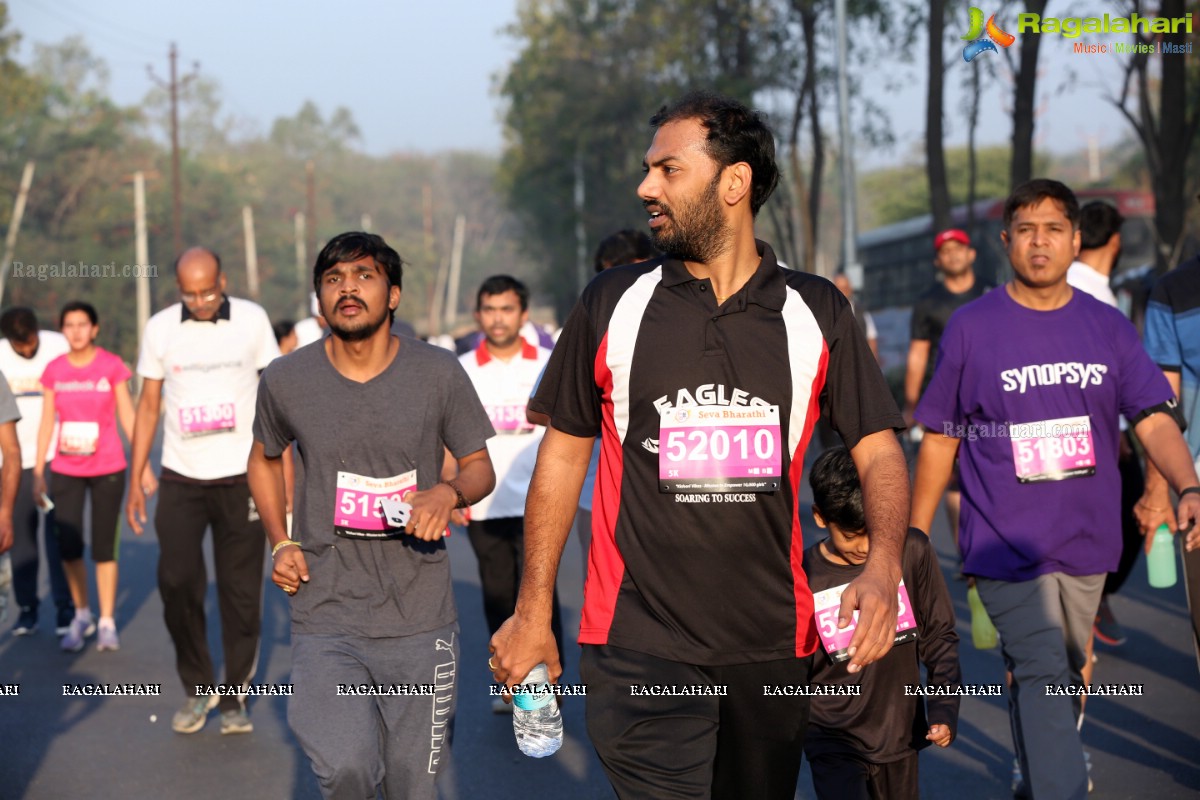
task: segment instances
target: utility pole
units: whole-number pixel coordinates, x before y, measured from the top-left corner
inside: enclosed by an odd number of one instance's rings
[[[574,161],[574,196],[576,256],[577,294],[581,293],[589,281],[586,247],[586,232],[584,220],[585,194],[585,180],[583,164],[583,149],[581,143],[577,148]]]
[[[247,204],[243,209],[244,240],[247,276],[247,289],[251,298],[257,302],[260,298],[260,292],[257,257],[256,239],[254,225],[253,208]]]
[[[151,66],[146,66],[150,77],[155,83],[169,92],[171,108],[172,180],[173,204],[173,239],[174,252],[177,257],[183,250],[180,157],[178,129],[178,99],[179,89],[191,82],[196,76],[200,63],[194,62],[193,72],[180,80],[177,75],[177,48],[173,41],[169,49],[170,81],[165,83],[156,77]]]
[[[142,352],[142,338],[150,315],[151,295],[150,286],[148,246],[145,207],[145,174],[139,170],[134,176],[135,253],[135,266],[138,271],[136,288],[138,351]]]
[[[445,310],[445,330],[452,332],[456,323],[459,295],[459,290],[465,234],[465,215],[457,214],[455,222],[452,249],[451,253],[447,304]]]
[[[12,216],[6,237],[3,258],[0,262],[0,299],[2,299],[6,277],[11,265],[17,237],[23,216],[27,198],[31,185],[35,166],[33,160],[26,163],[16,199]]]
[[[316,244],[316,226],[317,222],[315,210],[315,162],[309,159],[306,163],[306,220],[307,228],[306,249],[314,258],[318,252]]]
[[[298,286],[300,295],[298,306],[299,310],[297,319],[303,319],[310,316],[309,290],[306,280],[307,267],[306,236],[306,220],[304,212],[297,211],[294,216],[295,232],[295,249]]]

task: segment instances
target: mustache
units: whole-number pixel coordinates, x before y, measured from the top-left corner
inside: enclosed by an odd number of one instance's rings
[[[669,206],[660,201],[655,201],[643,200],[642,203],[644,210],[648,211],[653,205],[662,215],[670,217],[673,216]]]

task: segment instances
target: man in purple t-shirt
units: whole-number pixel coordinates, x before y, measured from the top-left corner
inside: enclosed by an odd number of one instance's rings
[[[1180,524],[1200,518],[1200,482],[1182,437],[1169,386],[1142,349],[1136,330],[1118,311],[1067,285],[1065,275],[1080,246],[1079,206],[1071,190],[1057,181],[1038,179],[1018,187],[1006,202],[1002,237],[1015,277],[1005,286],[963,307],[952,317],[944,333],[935,373],[914,417],[926,428],[914,482],[911,525],[927,531],[957,454],[963,495],[960,539],[964,573],[972,576],[1001,637],[1004,660],[1012,675],[1009,704],[1017,756],[1025,780],[1013,790],[1019,796],[1085,799],[1089,783],[1077,722],[1083,658],[1106,575],[1116,567],[1121,551],[1120,482],[1117,464],[1118,416],[1125,415],[1156,465],[1181,494]]]

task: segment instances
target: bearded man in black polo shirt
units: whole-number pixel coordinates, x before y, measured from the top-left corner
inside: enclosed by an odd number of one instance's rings
[[[754,238],[754,217],[777,183],[773,138],[760,115],[729,99],[697,92],[658,112],[650,122],[656,130],[639,190],[655,244],[666,256],[602,273],[591,283],[568,320],[530,408],[550,416],[526,506],[525,568],[517,610],[491,640],[495,678],[511,687],[542,661],[554,678],[562,672],[549,626],[554,579],[596,434],[602,438],[581,633],[581,674],[588,687],[588,730],[611,782],[621,797],[794,797],[809,704],[805,694],[767,692],[775,686],[806,686],[818,640],[810,591],[801,564],[803,544],[796,508],[805,447],[822,407],[848,444],[862,480],[868,527],[878,535],[863,573],[844,593],[838,623],[843,628],[861,611],[850,648],[852,672],[883,656],[893,643],[909,491],[906,467],[894,431],[903,421],[845,299],[829,281],[780,267],[770,246]]]

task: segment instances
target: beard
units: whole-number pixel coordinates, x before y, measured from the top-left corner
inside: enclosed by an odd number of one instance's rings
[[[389,314],[386,305],[382,313],[376,318],[370,318],[368,314],[364,313],[349,326],[342,324],[335,319],[325,318],[332,334],[345,342],[356,342],[366,340],[372,336],[388,322]],[[359,302],[365,313],[369,311],[365,303]]]
[[[666,255],[679,260],[696,263],[709,263],[728,249],[730,238],[729,227],[722,214],[718,194],[721,175],[720,170],[696,199],[682,201],[676,210],[660,201],[654,203],[669,220],[668,224],[659,228],[652,228],[650,235],[655,246]]]

